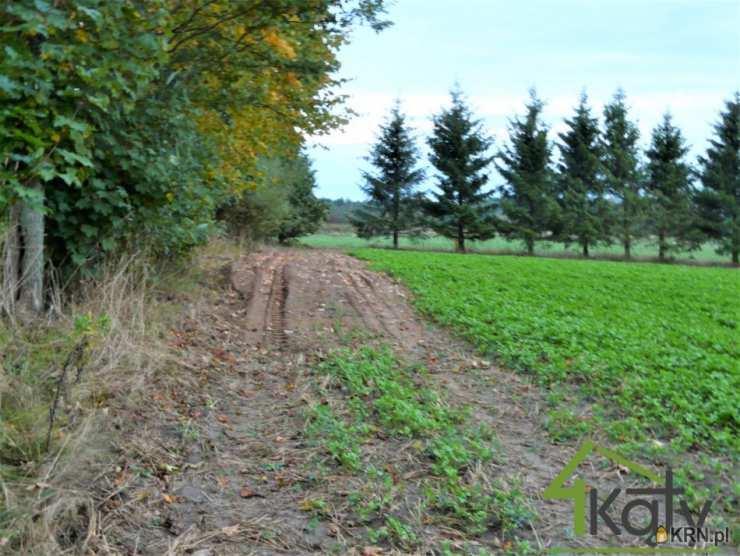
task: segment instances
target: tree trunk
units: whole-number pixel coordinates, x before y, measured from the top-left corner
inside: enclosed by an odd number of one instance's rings
[[[30,316],[37,315],[43,311],[44,275],[44,232],[43,197],[40,206],[33,206],[21,202],[20,217],[20,224],[23,243],[23,250],[20,286],[19,307],[22,312]],[[36,180],[29,188],[35,190],[43,196],[43,185]]]
[[[662,230],[659,233],[659,260],[661,261],[665,261],[666,248],[665,241],[665,234]]]
[[[19,269],[21,246],[20,227],[20,204],[17,202],[10,206],[8,231],[4,242],[3,257],[2,282],[2,290],[0,293],[0,311],[3,311],[11,317],[15,316],[15,307],[18,295],[19,283]]]
[[[625,259],[631,259],[631,230],[629,218],[631,211],[627,199],[630,198],[626,194],[622,204],[623,217],[622,222],[622,227],[624,254]]]
[[[589,257],[589,246],[588,241],[584,241],[582,245],[582,255],[585,257]]]
[[[534,255],[534,240],[531,238],[527,238],[526,240],[527,254],[531,256]]]
[[[736,248],[732,250],[732,263],[736,265],[740,264],[740,260],[739,258],[740,254],[739,250]]]
[[[462,224],[458,224],[458,229],[456,250],[461,253],[465,253],[465,244],[464,229]]]
[[[394,249],[398,249],[399,241],[399,234],[398,230],[394,230],[393,233],[393,247]]]

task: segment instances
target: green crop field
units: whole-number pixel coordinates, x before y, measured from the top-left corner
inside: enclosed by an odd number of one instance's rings
[[[391,247],[390,238],[375,238],[367,240],[358,237],[351,232],[329,233],[323,232],[301,238],[300,242],[305,245],[320,248],[356,249],[366,247]],[[408,249],[443,251],[454,251],[453,241],[436,235],[422,239],[413,239],[405,236],[400,239],[400,247]],[[524,252],[523,243],[498,237],[484,242],[469,242],[468,249],[474,252]],[[703,262],[729,262],[729,257],[716,254],[714,245],[705,244],[698,251],[671,253],[674,258],[684,260],[693,260]],[[538,242],[536,248],[536,255],[554,255],[567,253],[579,255],[579,248],[575,245],[566,248],[563,244],[552,242]],[[657,246],[647,241],[642,241],[633,246],[633,256],[640,258],[651,258],[657,256]],[[620,245],[598,246],[592,250],[595,256],[621,256],[623,251]]]
[[[731,269],[499,256],[464,255],[361,249],[352,254],[371,261],[371,269],[389,272],[403,281],[415,294],[416,306],[442,324],[447,325],[508,367],[532,374],[557,397],[564,387],[592,405],[592,413],[585,419],[571,414],[569,409],[559,409],[553,420],[553,436],[571,437],[593,427],[606,431],[612,440],[624,443],[661,439],[679,451],[701,447],[717,453],[737,454],[739,446],[740,402],[740,329],[740,273]]]

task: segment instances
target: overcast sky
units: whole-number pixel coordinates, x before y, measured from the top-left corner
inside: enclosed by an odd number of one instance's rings
[[[740,0],[397,0],[388,11],[394,26],[379,34],[366,29],[355,31],[352,42],[340,52],[341,76],[353,80],[344,87],[351,107],[360,114],[350,124],[326,137],[310,141],[321,197],[359,199],[363,161],[394,98],[399,97],[422,146],[432,127],[430,117],[448,103],[450,87],[458,81],[475,111],[496,139],[494,150],[505,142],[507,118],[522,112],[528,89],[534,85],[546,103],[545,117],[551,126],[551,140],[563,129],[562,118],[571,114],[581,91],[585,89],[598,116],[618,86],[623,88],[641,131],[643,145],[649,142],[650,131],[668,108],[692,147],[692,158],[703,149],[723,101],[740,88]]]

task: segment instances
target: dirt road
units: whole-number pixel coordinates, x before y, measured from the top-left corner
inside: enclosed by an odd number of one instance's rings
[[[206,307],[183,319],[172,340],[179,353],[178,367],[163,377],[150,406],[119,416],[124,434],[118,473],[101,481],[104,492],[96,549],[101,553],[226,555],[237,554],[396,554],[408,552],[368,541],[365,527],[353,520],[350,492],[364,488],[363,479],[329,465],[305,436],[305,408],[317,402],[316,378],[311,369],[333,348],[361,343],[387,343],[405,361],[422,363],[430,370],[425,380],[447,393],[452,403],[472,406],[474,420],[490,425],[497,435],[495,462],[483,471],[486,480],[517,482],[539,517],[517,533],[537,551],[569,540],[572,514],[570,501],[542,501],[542,490],[570,458],[574,450],[551,444],[542,427],[543,402],[538,388],[480,358],[472,349],[420,318],[409,302],[409,293],[390,278],[367,270],[362,262],[336,252],[304,249],[268,249],[249,255],[234,264]],[[408,442],[379,435],[372,446],[396,469],[407,469],[408,488],[401,497],[412,513],[423,478],[407,455]],[[414,553],[432,555],[443,540],[454,547],[463,541],[460,533],[420,517],[420,539]],[[503,540],[493,532],[466,541],[466,546],[501,552]],[[601,481],[626,482],[615,467],[591,470]]]
[[[413,348],[423,339],[425,327],[405,301],[405,295],[400,287],[384,277],[364,269],[361,262],[335,252],[304,250],[269,250],[242,260],[234,269],[232,279],[234,288],[241,294],[245,302],[244,328],[249,340],[255,345],[294,353],[314,350],[318,345],[327,347],[338,343],[332,337],[344,330],[362,329],[373,335],[381,336],[402,348]]]

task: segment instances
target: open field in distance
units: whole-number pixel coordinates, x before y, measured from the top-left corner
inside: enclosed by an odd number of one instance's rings
[[[358,237],[350,230],[340,230],[324,231],[301,238],[299,242],[310,247],[325,248],[356,249],[366,247],[391,247],[390,238],[375,238],[367,240]],[[509,253],[524,253],[524,245],[520,242],[507,240],[501,237],[482,242],[471,242],[467,244],[471,252],[490,253],[502,252]],[[454,245],[451,240],[437,235],[421,239],[402,237],[400,241],[400,248],[439,251],[454,251]],[[714,245],[706,244],[696,251],[675,253],[672,258],[691,262],[710,263],[725,263],[729,261],[727,256],[716,254]],[[566,247],[562,243],[548,242],[538,242],[536,246],[536,254],[546,256],[580,256],[578,245]],[[649,242],[641,242],[633,247],[633,258],[649,258],[657,257],[657,246]],[[621,245],[597,246],[592,251],[593,257],[620,257],[623,252]]]

